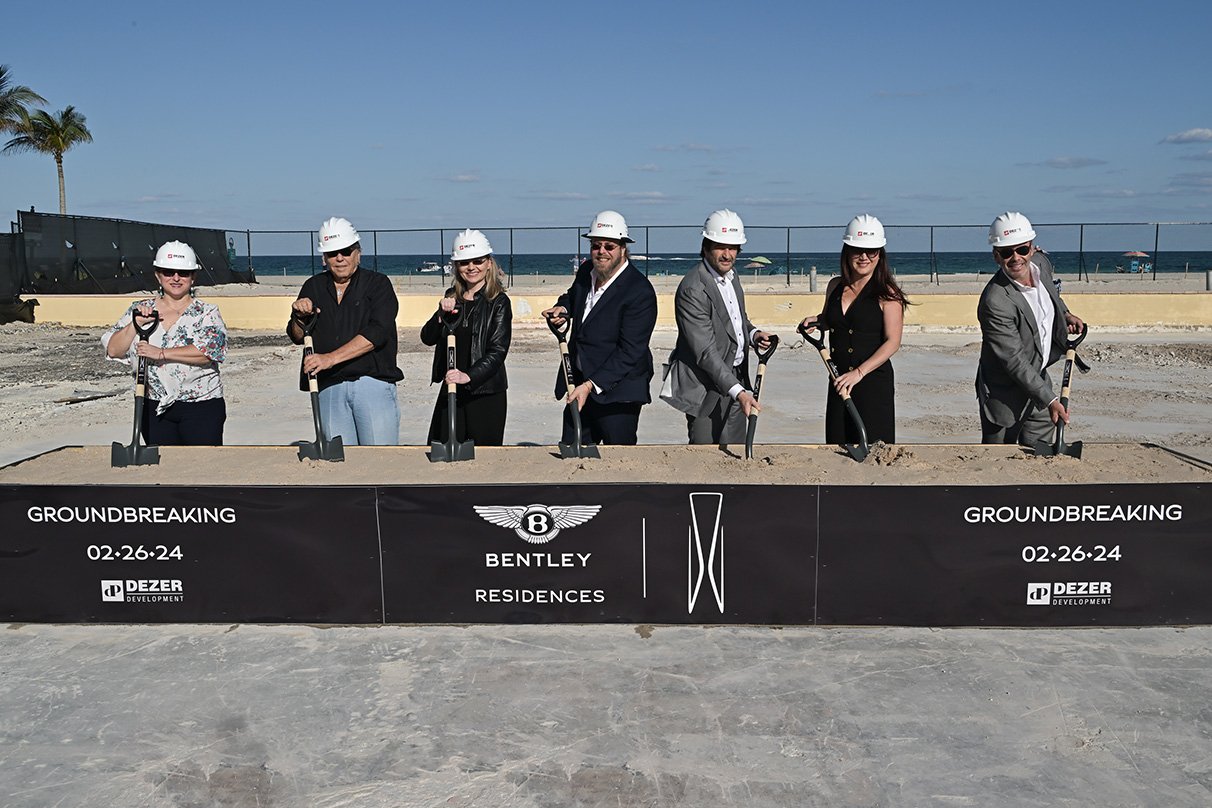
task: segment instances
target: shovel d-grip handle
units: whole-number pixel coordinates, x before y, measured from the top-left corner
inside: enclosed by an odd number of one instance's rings
[[[554,321],[557,316],[552,314],[544,315],[549,328],[559,341],[566,342],[570,330],[571,322],[566,313],[563,318],[563,325],[556,325]]]
[[[305,317],[298,312],[292,310],[291,320],[300,330],[304,337],[311,335],[315,328],[319,315],[319,310],[313,310],[313,312]]]
[[[769,344],[766,350],[762,350],[755,345],[754,350],[760,364],[766,364],[779,345],[779,337],[773,334],[768,336]]]
[[[1088,331],[1088,324],[1083,321],[1081,332],[1074,338],[1067,337],[1067,350],[1075,350],[1086,338]]]
[[[149,339],[150,335],[155,331],[160,321],[160,317],[159,312],[153,309],[149,322],[145,326],[140,326],[137,320],[140,315],[137,310],[132,313],[132,324],[139,340],[145,342]]]

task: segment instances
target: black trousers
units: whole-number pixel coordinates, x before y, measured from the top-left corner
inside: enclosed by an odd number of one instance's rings
[[[469,439],[477,446],[502,446],[507,414],[507,391],[478,395],[460,391],[456,393],[455,422],[456,442],[463,442]],[[448,397],[446,385],[442,384],[432,417],[428,435],[428,443],[447,443],[449,430]]]
[[[156,415],[159,402],[148,399],[144,404],[142,430],[147,444],[160,446],[179,445],[223,446],[223,429],[226,418],[225,400],[220,398],[201,401],[177,401],[170,405],[162,415]]]
[[[582,445],[602,444],[611,445],[636,445],[637,439],[639,417],[643,404],[639,402],[626,402],[606,404],[595,402],[590,398],[580,412],[582,427]],[[575,433],[570,407],[566,406],[564,412],[562,442],[569,444],[574,442]]]

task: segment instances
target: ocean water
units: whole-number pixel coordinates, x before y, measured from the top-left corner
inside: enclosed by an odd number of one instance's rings
[[[1137,270],[1162,273],[1202,273],[1212,269],[1212,251],[1162,251],[1155,257],[1127,257],[1119,253],[1093,252],[1078,253],[1057,251],[1048,253],[1059,277],[1077,276],[1079,272],[1116,274],[1118,266],[1126,272]],[[896,274],[929,275],[933,271],[943,275],[991,273],[997,269],[990,252],[956,252],[916,253],[889,253],[889,261]],[[839,269],[839,253],[770,253],[763,255],[770,263],[751,268],[755,255],[742,254],[737,264],[742,274],[777,275],[786,273],[789,262],[792,274],[807,274],[813,266],[822,274],[835,274]],[[570,277],[586,255],[576,256],[569,254],[497,254],[498,262],[506,272],[516,276],[563,275]],[[418,272],[427,262],[445,264],[442,255],[374,255],[363,252],[361,265],[393,276],[414,275],[418,278],[432,278],[435,285],[441,284],[439,272]],[[320,257],[304,256],[265,255],[252,257],[251,265],[259,276],[305,276],[324,270]],[[670,254],[638,256],[633,252],[633,264],[650,276],[681,276],[699,261],[698,255]],[[249,266],[248,256],[237,256],[233,268],[244,270]]]

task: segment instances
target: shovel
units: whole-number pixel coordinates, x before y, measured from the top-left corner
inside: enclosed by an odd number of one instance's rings
[[[316,436],[316,442],[300,442],[298,452],[300,461],[307,459],[337,462],[344,461],[343,440],[339,435],[330,440],[325,439],[323,431],[320,412],[318,383],[314,373],[308,373],[308,379]],[[305,321],[296,314],[292,314],[292,318],[304,335],[304,346],[303,359],[315,353],[312,335],[320,313],[316,311]]]
[[[758,358],[759,362],[754,384],[754,394],[755,402],[760,403],[760,396],[766,368],[766,364],[778,345],[779,339],[776,335],[769,335],[769,347],[764,352],[755,347],[755,352]],[[758,413],[754,411],[749,415],[746,439],[745,455],[746,459],[753,459],[753,446],[758,417]]]
[[[144,408],[147,377],[146,357],[138,356],[134,404],[134,424],[132,442],[130,446],[124,446],[117,442],[112,443],[111,460],[111,467],[125,467],[133,465],[157,465],[159,461],[158,446],[140,446],[141,425]],[[132,323],[140,341],[146,342],[157,326],[160,320],[158,312],[153,311],[151,322],[140,328],[137,319],[137,312],[132,314]]]
[[[1069,402],[1072,369],[1076,363],[1081,373],[1089,372],[1089,366],[1077,357],[1076,348],[1086,337],[1088,327],[1084,322],[1082,330],[1076,338],[1067,340],[1066,360],[1063,373],[1062,388],[1059,401],[1067,411]],[[1055,427],[1055,440],[1052,444],[1041,440],[1036,443],[1034,450],[1037,456],[1047,457],[1059,455],[1065,455],[1080,459],[1082,452],[1082,441],[1071,444],[1064,443],[1064,421],[1058,418]]]
[[[446,443],[431,442],[430,462],[451,462],[475,459],[474,441],[470,440],[460,442],[456,441],[456,408],[457,384],[448,381],[447,388],[448,422],[448,438]],[[457,311],[443,312],[442,320],[447,336],[447,371],[456,369],[456,340],[455,331],[461,323],[467,306],[460,302]]]
[[[860,444],[842,444],[842,448],[855,460],[861,462],[866,458],[869,452],[865,426],[857,409],[848,392],[841,394],[846,410],[858,431],[860,440]],[[816,348],[825,364],[832,380],[836,380],[839,375],[837,368],[831,358],[829,351],[824,344],[823,336],[814,337],[802,324],[797,330],[804,338]]]
[[[582,426],[578,407],[573,401],[567,405],[570,410],[574,429],[574,441],[572,445],[561,442],[559,446],[562,459],[575,458],[600,458],[599,449],[594,445],[582,446]],[[571,321],[565,318],[563,326],[556,326],[552,318],[548,316],[547,321],[550,329],[559,341],[561,353],[561,362],[567,388],[570,392],[574,387],[572,368],[567,343],[567,337],[570,329]]]

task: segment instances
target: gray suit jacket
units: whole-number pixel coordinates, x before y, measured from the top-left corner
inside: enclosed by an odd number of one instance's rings
[[[700,262],[681,281],[675,294],[675,316],[679,332],[676,346],[665,369],[665,381],[660,397],[679,410],[695,417],[707,416],[738,380],[733,363],[738,348],[731,320],[715,280],[716,274],[705,262]],[[744,294],[739,279],[734,273],[732,283],[740,308],[743,335],[747,342],[753,327],[746,314]],[[746,349],[746,364],[748,357],[748,343]]]
[[[1043,410],[1055,397],[1050,377],[1044,369],[1035,317],[1022,294],[1000,268],[986,286],[980,298],[977,313],[982,332],[982,346],[976,382],[977,395],[984,418],[999,426],[1008,427],[1018,422],[1031,404]],[[1049,266],[1040,266],[1040,282],[1052,300],[1055,312],[1047,365],[1051,365],[1064,355],[1067,345],[1067,326],[1064,316],[1068,311],[1053,283]]]

